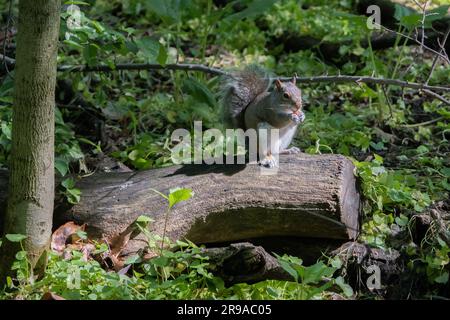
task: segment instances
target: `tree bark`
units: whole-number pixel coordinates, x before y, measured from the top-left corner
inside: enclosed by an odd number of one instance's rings
[[[54,108],[55,100],[56,64],[58,45],[60,13],[60,0],[20,0],[17,42],[13,112],[12,146],[10,167],[9,194],[4,230],[4,234],[23,234],[28,237],[23,242],[23,248],[27,251],[30,264],[32,268],[36,267],[47,248],[49,243],[51,234],[54,197]],[[19,248],[18,244],[4,240],[1,250],[0,281],[4,281],[5,275],[10,273],[10,269],[15,253]]]

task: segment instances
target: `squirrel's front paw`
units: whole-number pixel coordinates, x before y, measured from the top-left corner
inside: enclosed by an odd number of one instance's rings
[[[268,168],[273,168],[277,166],[277,162],[275,158],[271,155],[269,155],[264,158],[264,159],[259,162],[260,165],[265,167]]]
[[[300,111],[298,112],[292,114],[292,119],[296,124],[304,122],[305,118],[305,116],[304,112]]]

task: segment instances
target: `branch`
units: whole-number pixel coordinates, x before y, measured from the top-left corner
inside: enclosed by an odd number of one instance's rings
[[[136,64],[130,63],[128,64],[119,64],[112,66],[114,67],[103,65],[96,66],[78,65],[63,65],[58,67],[58,71],[63,72],[111,72],[121,70],[174,70],[197,71],[220,76],[231,74],[221,69],[198,64],[168,64],[164,66],[157,64]],[[366,83],[372,83],[398,86],[404,88],[409,88],[421,90],[428,94],[430,93],[424,90],[434,91],[450,92],[450,87],[434,86],[393,79],[388,79],[363,76],[353,76],[340,75],[336,76],[297,77],[296,76],[296,81],[300,83],[313,83],[328,82],[341,83],[345,82]],[[292,79],[292,77],[280,77],[280,81],[288,81]],[[440,97],[440,101],[447,102],[444,97]],[[12,64],[16,63],[14,59],[9,58]],[[440,95],[433,92],[435,98]]]
[[[420,41],[416,38],[414,38],[408,35],[392,30],[382,25],[374,23],[374,25],[375,25],[381,28],[386,31],[405,38],[421,46],[421,48],[425,49],[429,51],[442,58],[445,62],[450,64],[450,61],[447,55],[439,52],[431,48]]]
[[[450,101],[448,100],[444,97],[432,91],[427,89],[423,89],[422,91],[427,95],[428,95],[435,98],[436,99],[440,100],[442,102],[447,105],[450,105]]]
[[[229,73],[220,69],[197,64],[168,64],[164,66],[157,64],[118,64],[113,67],[101,65],[97,66],[73,65],[65,65],[58,67],[58,71],[79,72],[110,72],[120,70],[175,70],[198,71],[215,75],[229,75]],[[335,82],[341,83],[344,82],[367,83],[373,83],[398,86],[421,90],[426,89],[439,91],[450,92],[450,87],[436,86],[432,86],[416,83],[393,79],[387,79],[364,76],[351,76],[340,75],[336,76],[296,77],[299,83]],[[280,80],[284,81],[288,81],[292,79],[291,77],[280,77]]]
[[[0,54],[0,59],[1,63],[4,63],[8,65],[9,66],[14,66],[15,64],[15,59],[9,57],[2,54]]]
[[[428,90],[433,90],[437,91],[450,92],[450,87],[436,86],[431,86],[423,84],[393,79],[389,79],[379,78],[364,76],[354,76],[338,75],[336,76],[327,76],[305,77],[297,77],[296,81],[300,83],[328,82],[342,83],[344,82],[367,83],[373,83],[385,85],[391,85],[398,86],[404,88],[409,88],[421,90],[427,89]],[[281,77],[280,80],[285,81],[291,80],[293,77]]]
[[[448,27],[442,43],[441,45],[439,42],[438,40],[438,42],[440,47],[441,48],[439,52],[444,54],[448,57],[445,51],[445,46],[447,41],[450,34],[450,24],[449,27]],[[428,84],[436,67],[439,56],[437,55],[435,55],[432,65],[429,75],[425,84]]]
[[[228,74],[228,73],[220,69],[215,68],[197,64],[169,64],[165,65],[155,64],[117,64],[112,67],[104,65],[95,66],[77,65],[63,65],[58,67],[58,71],[79,72],[110,72],[120,70],[179,70],[194,71],[198,71],[215,75],[224,75]]]

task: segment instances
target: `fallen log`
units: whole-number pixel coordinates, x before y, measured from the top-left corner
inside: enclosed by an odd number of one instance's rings
[[[70,221],[80,224],[86,223],[88,235],[95,238],[110,238],[125,230],[139,215],[150,216],[154,221],[151,226],[153,232],[162,236],[167,205],[167,201],[151,189],[167,194],[172,187],[191,188],[195,194],[193,198],[174,207],[168,218],[166,234],[173,240],[186,238],[198,244],[225,243],[239,242],[244,239],[279,237],[317,238],[341,240],[355,239],[359,229],[359,196],[353,171],[354,167],[350,160],[340,155],[324,155],[316,156],[301,154],[280,157],[280,167],[276,175],[262,175],[259,166],[255,164],[241,165],[187,165],[135,172],[125,172],[95,173],[78,181],[77,186],[82,192],[81,202],[71,207],[66,204],[57,204],[54,226]],[[129,242],[124,252],[133,252],[146,245],[145,239],[139,236]],[[5,184],[5,176],[0,174],[0,185]]]

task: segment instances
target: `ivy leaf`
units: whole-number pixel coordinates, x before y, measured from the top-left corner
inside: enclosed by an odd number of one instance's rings
[[[67,161],[65,161],[61,159],[55,159],[55,167],[57,170],[61,175],[61,176],[65,176],[69,170]]]
[[[70,178],[66,178],[68,179],[63,180],[61,183],[62,186],[67,189],[71,189],[74,188],[75,184],[75,183],[74,179]]]

